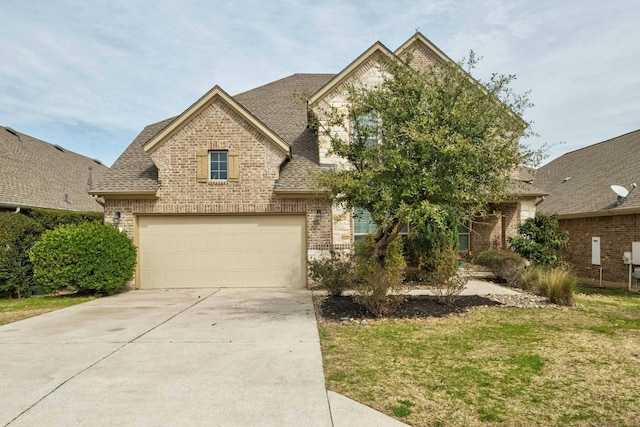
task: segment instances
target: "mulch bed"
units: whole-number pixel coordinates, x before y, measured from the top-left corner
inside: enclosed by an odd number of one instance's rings
[[[484,306],[498,306],[502,304],[494,300],[478,296],[461,296],[451,305],[440,304],[435,297],[427,295],[409,295],[396,311],[386,318],[404,319],[438,317],[462,313],[473,307]],[[319,318],[328,321],[342,321],[354,319],[374,318],[364,307],[356,303],[351,296],[328,296],[319,298],[316,305]]]

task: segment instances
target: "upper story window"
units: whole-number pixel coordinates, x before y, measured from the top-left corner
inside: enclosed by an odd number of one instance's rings
[[[219,181],[226,181],[228,178],[228,151],[209,151],[209,179]]]
[[[366,113],[358,116],[353,126],[353,133],[354,139],[365,138],[365,145],[372,146],[379,143],[379,118],[373,113]]]

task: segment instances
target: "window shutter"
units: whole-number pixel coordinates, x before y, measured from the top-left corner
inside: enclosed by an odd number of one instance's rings
[[[228,152],[228,181],[239,181],[239,156],[237,148],[230,148]]]
[[[208,150],[204,149],[200,149],[196,151],[197,161],[197,182],[207,182],[209,177],[208,176],[209,172],[208,157]]]

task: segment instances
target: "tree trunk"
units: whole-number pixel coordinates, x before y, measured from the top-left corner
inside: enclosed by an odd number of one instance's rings
[[[374,259],[378,266],[384,269],[385,265],[386,254],[388,246],[392,242],[398,237],[400,231],[406,223],[395,220],[393,226],[388,229],[378,228],[375,239],[374,255]]]

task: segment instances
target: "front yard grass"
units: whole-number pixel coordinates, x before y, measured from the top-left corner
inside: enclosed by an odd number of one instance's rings
[[[491,307],[477,307],[462,315],[416,320],[374,320],[363,326],[358,323],[319,322],[319,327],[327,387],[414,426],[535,425],[595,425],[637,426],[640,419],[638,396],[640,389],[640,295],[602,295],[597,293],[578,294],[575,308],[526,309]]]
[[[21,299],[0,299],[0,325],[6,324],[42,314],[52,311],[89,301],[97,297],[91,296],[78,296],[72,294],[68,295],[37,296]]]

